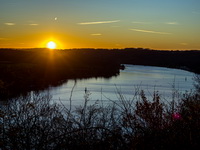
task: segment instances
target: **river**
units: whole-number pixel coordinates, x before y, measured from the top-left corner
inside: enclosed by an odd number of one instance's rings
[[[123,95],[125,99],[130,100],[132,99],[138,89],[140,90],[144,90],[148,98],[152,98],[154,91],[158,91],[159,95],[164,99],[171,99],[174,91],[178,91],[178,93],[183,93],[187,91],[191,91],[194,87],[193,86],[193,82],[194,73],[178,69],[174,69],[161,67],[148,66],[132,65],[125,65],[125,70],[121,70],[119,76],[114,76],[108,79],[106,78],[93,78],[85,79],[69,80],[65,83],[57,87],[50,87],[48,90],[52,97],[53,101],[60,103],[60,102],[65,105],[69,105],[69,100],[71,96],[72,105],[75,106],[82,105],[84,101],[85,90],[90,91],[90,97],[89,95],[90,102],[94,103],[97,99],[106,102],[110,102],[110,100],[115,101],[119,100],[119,95],[116,93],[120,92]],[[75,86],[73,90],[74,84]]]

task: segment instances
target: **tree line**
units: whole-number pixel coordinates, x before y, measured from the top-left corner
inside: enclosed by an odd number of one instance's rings
[[[0,49],[0,95],[1,99],[5,99],[31,90],[38,90],[43,89],[49,86],[55,86],[63,83],[68,79],[73,79],[95,77],[104,77],[108,78],[115,75],[115,76],[119,74],[119,70],[122,68],[121,64],[145,65],[158,66],[185,69],[196,73],[200,73],[200,51],[163,51],[146,49],[138,48],[128,48],[124,49],[76,49],[60,50],[38,49]]]

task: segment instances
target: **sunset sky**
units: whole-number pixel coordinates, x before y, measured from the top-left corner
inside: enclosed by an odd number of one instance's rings
[[[139,47],[157,49],[200,49],[200,0],[0,0],[0,48],[33,48],[46,47],[47,41],[54,41],[59,49],[70,48],[114,48]]]

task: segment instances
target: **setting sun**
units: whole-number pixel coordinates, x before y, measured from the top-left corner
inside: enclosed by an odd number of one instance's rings
[[[47,48],[51,49],[55,49],[56,47],[56,43],[52,41],[51,41],[47,43]]]

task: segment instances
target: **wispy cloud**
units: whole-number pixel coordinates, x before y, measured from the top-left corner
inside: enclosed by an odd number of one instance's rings
[[[8,22],[3,24],[10,26],[16,25],[15,24],[15,23]]]
[[[200,14],[200,12],[194,11],[191,13],[196,14]]]
[[[143,22],[139,21],[135,21],[131,23],[136,24],[153,24],[150,22]]]
[[[113,28],[119,28],[121,26],[110,26]]]
[[[161,32],[149,30],[135,29],[129,29],[133,31],[134,31],[147,33],[158,34],[170,34],[172,33],[165,32]]]
[[[166,22],[166,24],[171,25],[178,25],[180,23],[176,22]]]
[[[115,20],[111,21],[103,21],[91,22],[87,22],[77,23],[80,25],[89,25],[100,24],[104,24],[113,23],[120,22],[120,20]]]
[[[180,43],[180,45],[187,46],[189,44],[187,43]]]
[[[94,33],[96,34],[89,34],[92,36],[101,36],[103,34],[99,33]]]
[[[32,26],[38,26],[40,24],[36,24],[35,23],[31,24],[28,25]]]
[[[9,40],[6,38],[0,37],[0,40]]]

